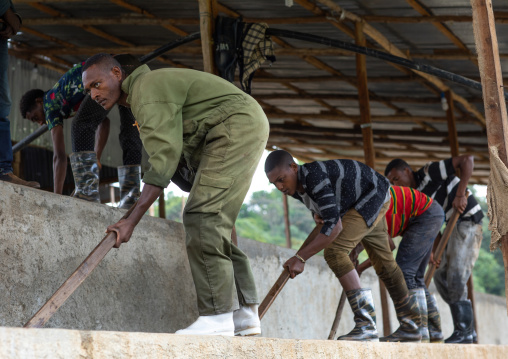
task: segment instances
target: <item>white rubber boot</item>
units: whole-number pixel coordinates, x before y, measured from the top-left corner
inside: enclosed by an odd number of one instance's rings
[[[241,306],[239,310],[234,311],[233,317],[235,329],[235,336],[250,336],[257,335],[261,334],[261,326],[258,314],[258,304],[251,304],[253,305]]]
[[[188,327],[184,329],[179,330],[174,334],[183,335],[213,335],[234,336],[234,331],[233,312],[210,316],[199,316],[197,320],[193,324]]]

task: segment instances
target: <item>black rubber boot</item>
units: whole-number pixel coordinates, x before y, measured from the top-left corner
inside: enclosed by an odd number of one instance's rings
[[[120,187],[120,201],[117,208],[130,209],[132,206],[138,199],[140,195],[141,169],[141,165],[129,165],[125,166],[118,167],[118,176]]]
[[[421,318],[420,333],[422,337],[421,342],[424,343],[430,343],[430,338],[428,326],[428,310],[426,297],[424,288],[416,288],[410,290],[409,293],[416,295],[420,311]]]
[[[371,291],[370,289],[354,289],[346,292],[347,297],[354,315],[355,327],[351,332],[346,335],[338,337],[337,340],[366,341],[378,341],[378,334],[376,326],[376,317],[374,304]]]
[[[473,343],[473,316],[472,307],[470,301],[466,300],[467,301],[461,301],[450,304],[450,307],[455,329],[453,333],[449,338],[445,340],[445,343],[452,343],[469,344]]]
[[[440,315],[435,296],[430,294],[426,296],[428,312],[428,327],[430,339],[430,343],[444,343],[444,338],[442,332]]]
[[[73,197],[83,199],[88,201],[100,203],[99,184],[99,170],[96,153],[92,151],[86,151],[84,152],[76,152],[71,154],[70,157],[71,165],[75,183],[75,191]]]
[[[421,321],[421,315],[418,300],[416,295],[411,293],[405,298],[398,302],[394,303],[398,321],[399,321],[400,325],[396,331],[388,336],[379,338],[379,342],[407,342],[420,343],[422,338],[420,331]]]

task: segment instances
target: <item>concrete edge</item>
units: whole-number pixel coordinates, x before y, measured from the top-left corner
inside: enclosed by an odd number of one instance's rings
[[[256,337],[239,338],[235,337],[181,336],[170,334],[93,331],[83,331],[60,329],[32,329],[0,327],[0,358],[63,358],[67,359],[88,358],[100,359],[105,358],[123,359],[128,358],[247,358],[373,358],[430,358],[471,359],[476,358],[503,359],[508,357],[508,346],[492,345],[409,344],[391,343],[363,343],[317,340],[299,340]]]

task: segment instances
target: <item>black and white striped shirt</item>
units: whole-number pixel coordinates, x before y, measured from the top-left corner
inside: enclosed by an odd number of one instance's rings
[[[349,160],[330,160],[309,163],[299,166],[298,179],[305,190],[304,194],[296,192],[293,197],[301,201],[313,212],[319,214],[324,221],[324,225],[320,233],[330,235],[339,218],[342,218],[347,211],[353,208],[358,211],[369,228],[376,219],[383,204],[390,199],[389,188],[389,181],[384,177],[366,165],[357,161]]]
[[[453,211],[452,203],[455,197],[460,180],[455,174],[455,170],[452,162],[452,158],[435,162],[430,162],[416,172],[414,172],[414,176],[416,183],[416,189],[431,197],[441,205],[445,212],[447,222]],[[480,206],[474,196],[471,193],[468,198],[468,202],[466,208],[459,218],[459,220],[469,220],[479,224],[484,216]]]

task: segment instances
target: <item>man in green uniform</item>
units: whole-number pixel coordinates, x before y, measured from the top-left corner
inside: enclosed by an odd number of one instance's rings
[[[231,231],[251,182],[257,164],[266,145],[269,129],[267,118],[255,100],[230,83],[214,75],[187,69],[161,69],[152,71],[144,64],[127,77],[116,60],[106,54],[97,54],[87,60],[83,68],[83,84],[94,100],[108,110],[116,103],[130,107],[139,127],[141,140],[148,154],[151,167],[144,175],[144,187],[136,207],[128,218],[107,228],[117,233],[116,247],[129,240],[137,223],[177,172],[193,184],[184,212],[187,252],[197,294],[199,318],[189,327],[176,333],[181,334],[220,335],[252,335],[260,333],[260,324],[257,315],[258,299],[251,269],[246,255],[231,243]]]

